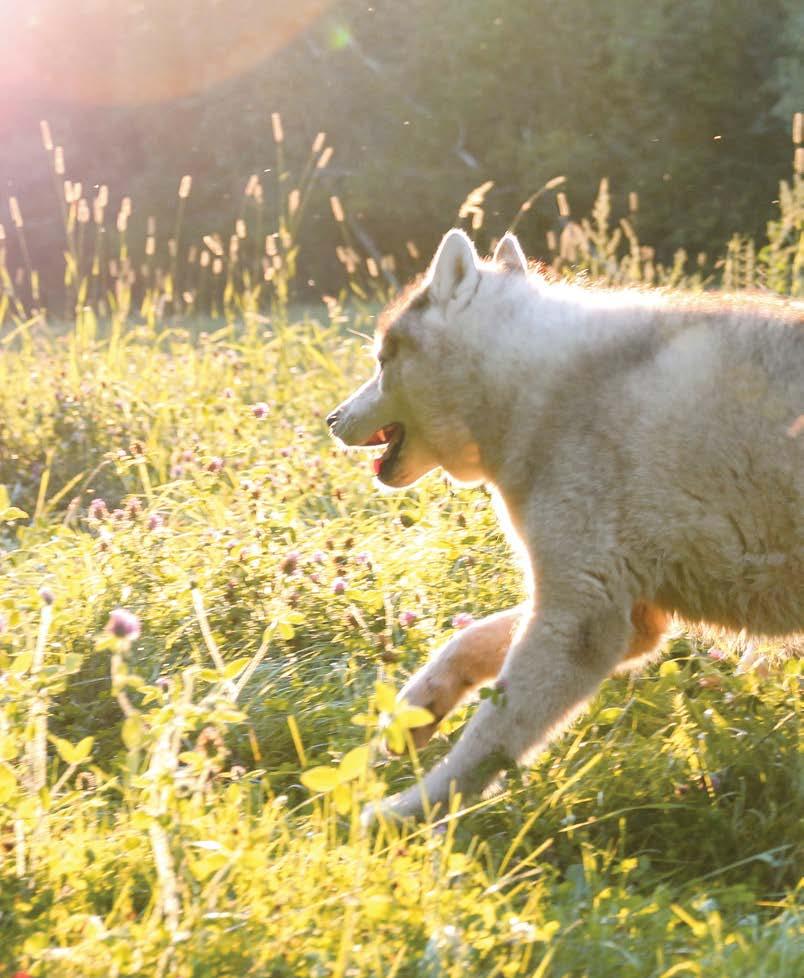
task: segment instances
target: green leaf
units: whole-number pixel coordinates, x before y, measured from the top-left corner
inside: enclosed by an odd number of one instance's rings
[[[63,665],[66,673],[71,674],[77,672],[81,667],[83,660],[83,656],[78,653],[67,653],[65,656]]]
[[[610,707],[600,711],[597,716],[597,721],[605,724],[614,722],[623,712],[622,708],[618,707]]]
[[[317,766],[302,773],[300,782],[312,792],[328,792],[334,789],[340,781],[339,773],[336,768],[329,766]]]

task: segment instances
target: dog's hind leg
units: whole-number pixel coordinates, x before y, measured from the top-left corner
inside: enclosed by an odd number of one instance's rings
[[[400,698],[412,705],[426,708],[435,716],[434,723],[411,730],[417,748],[423,746],[430,738],[443,718],[480,686],[498,677],[518,624],[528,612],[523,605],[487,616],[460,631],[435,653],[424,666],[413,675],[400,693]]]

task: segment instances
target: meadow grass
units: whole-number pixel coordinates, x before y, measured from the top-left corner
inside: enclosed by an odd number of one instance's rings
[[[798,913],[800,784],[797,763],[800,665],[777,648],[757,649],[751,667],[739,673],[735,649],[715,636],[675,630],[663,660],[641,674],[610,679],[582,717],[526,771],[513,772],[497,794],[442,814],[436,824],[361,830],[357,813],[365,802],[403,787],[448,746],[442,737],[422,756],[389,757],[379,748],[383,733],[402,739],[411,718],[393,704],[393,691],[452,630],[459,612],[480,616],[520,600],[520,578],[483,490],[455,490],[436,474],[400,495],[374,491],[369,460],[342,452],[327,436],[323,418],[369,371],[368,281],[352,277],[344,295],[321,304],[320,315],[289,316],[281,261],[256,294],[232,274],[227,319],[196,328],[146,287],[135,306],[121,289],[110,285],[104,309],[71,277],[67,303],[82,299],[74,323],[59,329],[7,287],[0,347],[0,803],[0,972],[71,978],[90,976],[537,976],[543,978],[667,978],[676,975],[778,978],[800,972],[804,958]],[[596,215],[554,263],[558,275],[580,268],[615,281],[634,281],[653,259],[636,244],[608,268],[599,256],[611,245],[605,196]],[[801,178],[796,174],[768,264],[790,293],[800,278]],[[465,720],[465,709],[446,728],[452,738]],[[355,259],[344,242],[343,265]]]

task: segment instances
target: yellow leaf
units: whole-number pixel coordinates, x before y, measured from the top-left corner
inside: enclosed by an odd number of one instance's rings
[[[128,750],[134,750],[142,744],[144,737],[144,729],[142,721],[138,715],[133,715],[125,719],[122,726],[121,736],[124,744]]]
[[[344,815],[349,813],[351,809],[351,795],[352,797],[351,787],[347,784],[342,783],[337,785],[334,789],[332,795],[336,810],[339,814]]]
[[[16,739],[9,734],[5,735],[0,735],[0,761],[4,761],[13,760],[19,752]]]
[[[399,723],[404,729],[411,729],[428,725],[434,721],[434,716],[428,709],[421,707],[404,707],[395,717],[395,722]]]
[[[202,882],[223,867],[229,862],[229,856],[224,852],[206,852],[198,857],[191,858],[189,861],[190,868],[195,878]]]
[[[375,685],[375,692],[378,709],[384,712],[393,713],[397,705],[395,690],[390,686],[378,680]]]
[[[8,671],[13,675],[21,675],[28,671],[33,661],[33,653],[30,651],[23,651],[14,657],[11,663]]]
[[[403,729],[395,722],[388,726],[384,732],[386,739],[391,750],[395,753],[400,754],[404,752],[406,744]]]
[[[0,763],[0,803],[3,803],[11,797],[16,787],[16,778],[14,773],[10,766],[4,763]]]
[[[364,913],[369,919],[376,920],[384,918],[386,916],[392,905],[390,898],[383,894],[379,894],[368,895],[363,904],[363,909]]]
[[[66,763],[71,764],[76,763],[73,759],[76,749],[68,740],[53,736],[50,739],[55,746],[59,755]]]
[[[28,514],[24,511],[16,507],[7,507],[0,515],[0,519],[7,522],[28,518]]]
[[[293,638],[295,634],[295,630],[292,624],[286,620],[277,622],[277,632],[280,638],[287,641]]]
[[[368,760],[369,752],[369,747],[365,745],[356,748],[350,751],[342,758],[338,768],[338,775],[340,780],[344,782],[360,776],[365,771]]]
[[[94,741],[94,737],[88,736],[79,741],[74,747],[74,758],[70,763],[81,763],[89,758]]]
[[[248,665],[251,660],[251,657],[242,657],[227,664],[223,672],[223,680],[232,680]]]
[[[300,782],[312,792],[328,792],[334,789],[338,785],[340,780],[337,768],[329,766],[317,766],[302,773]]]
[[[447,860],[447,876],[461,875],[467,872],[471,865],[471,860],[465,853],[451,853]]]

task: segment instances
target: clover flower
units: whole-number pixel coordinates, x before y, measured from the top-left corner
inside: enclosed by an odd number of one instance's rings
[[[128,610],[122,608],[118,608],[113,610],[110,614],[106,629],[110,634],[117,638],[132,641],[136,640],[141,635],[141,626],[138,617]]]
[[[289,551],[282,559],[280,563],[280,568],[284,574],[293,574],[298,566],[300,554],[296,551]]]
[[[89,518],[97,520],[104,520],[108,515],[108,510],[106,502],[101,497],[97,497],[92,499],[88,507],[88,514]]]

